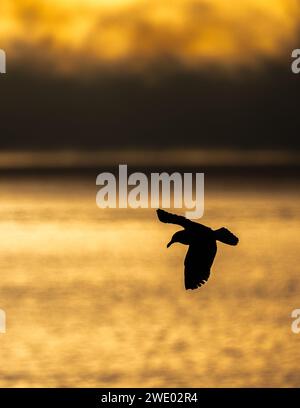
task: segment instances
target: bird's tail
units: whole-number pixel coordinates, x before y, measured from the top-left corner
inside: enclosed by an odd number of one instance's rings
[[[239,240],[236,236],[227,229],[223,227],[219,229],[214,231],[216,239],[217,240],[223,243],[234,246],[238,244]]]

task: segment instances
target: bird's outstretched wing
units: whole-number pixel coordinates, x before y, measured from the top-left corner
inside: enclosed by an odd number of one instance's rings
[[[234,246],[238,244],[239,240],[238,236],[237,238],[231,231],[230,232],[227,228],[223,227],[219,229],[214,231],[214,233],[216,240],[217,240],[228,245],[230,245]]]
[[[214,241],[211,241],[208,245],[203,245],[192,244],[189,248],[185,260],[184,264],[185,268],[184,271],[185,289],[196,289],[206,283],[210,275],[210,270],[214,260],[217,251],[217,247]]]
[[[160,221],[164,223],[169,223],[179,225],[185,228],[188,228],[195,225],[200,225],[182,216],[179,216],[165,211],[160,209],[157,210],[157,215]]]

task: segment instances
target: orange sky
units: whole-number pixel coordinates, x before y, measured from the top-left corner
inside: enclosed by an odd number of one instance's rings
[[[35,66],[39,65],[60,71],[77,71],[102,66],[114,67],[121,69],[133,67],[138,68],[160,60],[174,60],[187,66],[200,67],[208,63],[224,66],[254,65],[263,57],[276,58],[286,54],[289,59],[290,49],[300,47],[297,43],[297,29],[299,25],[299,0],[106,0],[0,0],[0,48],[6,49],[9,60],[21,63],[29,59]]]

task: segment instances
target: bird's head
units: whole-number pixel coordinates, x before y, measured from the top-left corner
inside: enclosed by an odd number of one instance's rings
[[[168,248],[174,243],[179,243],[187,245],[191,244],[190,243],[190,238],[189,234],[186,230],[182,230],[177,232],[172,236],[172,238],[168,244],[167,243],[167,248]]]

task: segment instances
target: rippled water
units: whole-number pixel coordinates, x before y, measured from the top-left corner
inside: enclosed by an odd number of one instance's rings
[[[220,244],[212,275],[208,283],[198,291],[183,290],[183,263],[186,247],[178,245],[167,250],[165,246],[177,226],[159,224],[153,210],[101,210],[96,207],[94,180],[50,179],[0,180],[0,271],[1,275],[0,306],[7,314],[7,334],[0,334],[0,386],[84,386],[190,386],[197,387],[248,386],[300,386],[300,336],[291,332],[291,310],[300,307],[299,256],[300,196],[294,188],[274,187],[259,190],[243,187],[225,186],[207,191],[205,216],[202,221],[215,228],[226,225],[240,237],[240,245],[234,248]]]

